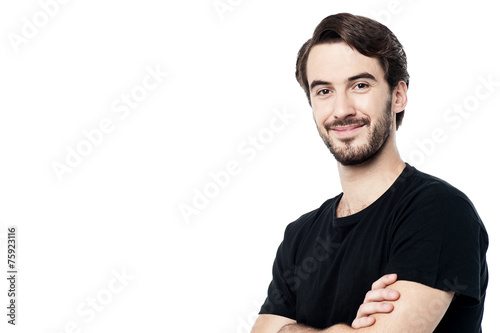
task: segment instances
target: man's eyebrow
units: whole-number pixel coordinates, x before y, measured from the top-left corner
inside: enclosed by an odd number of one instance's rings
[[[364,72],[350,77],[345,81],[347,82],[351,82],[360,79],[369,79],[374,81],[377,82],[376,78],[371,74],[367,72]],[[309,89],[312,90],[314,87],[322,85],[327,85],[327,86],[332,84],[331,82],[320,80],[314,80],[310,85]]]
[[[320,80],[315,80],[310,84],[310,88],[308,89],[312,90],[315,87],[321,85],[331,85],[331,82],[324,81]]]
[[[363,72],[363,73],[358,74],[348,78],[347,81],[347,82],[351,82],[360,79],[369,79],[374,81],[377,82],[377,81],[373,75],[367,72]]]

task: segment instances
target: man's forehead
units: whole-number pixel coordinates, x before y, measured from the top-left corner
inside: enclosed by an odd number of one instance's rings
[[[345,81],[354,76],[364,73],[370,73],[375,79],[385,76],[380,62],[377,58],[364,56],[346,43],[342,42],[336,42],[319,44],[312,47],[310,51],[306,67],[306,72],[308,81],[317,80],[335,79],[335,81]]]

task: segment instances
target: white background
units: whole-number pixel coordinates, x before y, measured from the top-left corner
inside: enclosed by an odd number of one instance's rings
[[[305,96],[294,78],[296,52],[323,17],[345,11],[372,17],[388,25],[405,47],[411,77],[408,108],[397,138],[402,156],[419,169],[442,178],[464,191],[475,204],[490,234],[489,262],[490,282],[483,325],[484,333],[495,332],[495,312],[499,296],[498,199],[498,130],[500,97],[497,30],[498,15],[492,2],[478,0],[459,5],[454,1],[307,1],[221,0],[230,7],[217,11],[212,0],[178,1],[131,0],[97,1],[66,1],[45,22],[39,1],[1,2],[0,85],[0,188],[1,268],[6,260],[5,233],[9,224],[18,226],[18,325],[14,328],[6,323],[7,286],[4,277],[0,285],[1,331],[38,332],[248,332],[271,281],[271,266],[286,225],[340,192],[335,161],[318,137]],[[114,127],[71,172],[63,173],[61,182],[53,169],[53,162],[65,163],[68,146],[74,149],[86,139],[82,131],[96,130],[103,119],[111,119]],[[122,120],[112,109],[116,100],[141,86],[148,68],[168,72],[168,77]],[[235,160],[239,170],[216,193],[209,173],[219,172]],[[209,187],[211,198],[189,219],[183,218],[179,207],[193,206],[197,191]],[[267,129],[277,111],[295,115],[271,138]],[[16,47],[12,35],[22,36],[24,26],[36,18],[40,28]],[[267,140],[253,156],[238,149],[250,148],[249,137],[260,135]],[[448,110],[466,105],[472,111],[458,117]],[[444,142],[429,143],[434,129],[446,136]],[[121,285],[113,276],[124,271],[130,279]],[[481,83],[488,79],[497,83],[489,92]],[[87,305],[95,297],[99,312]],[[480,100],[474,96],[478,88],[483,94]]]

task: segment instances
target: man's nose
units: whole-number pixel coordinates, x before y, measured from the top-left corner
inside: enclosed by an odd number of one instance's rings
[[[335,96],[331,112],[333,117],[336,119],[344,119],[350,116],[354,116],[356,112],[352,102],[348,95],[344,93],[339,93]]]

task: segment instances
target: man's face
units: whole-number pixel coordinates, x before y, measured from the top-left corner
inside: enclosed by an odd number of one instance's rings
[[[392,108],[392,95],[385,79],[383,70],[378,59],[364,56],[343,42],[316,45],[311,49],[307,64],[307,77],[309,84],[313,115],[320,135],[327,146],[336,159],[343,165],[354,165],[362,163],[376,155],[384,145],[391,133],[394,118]]]

